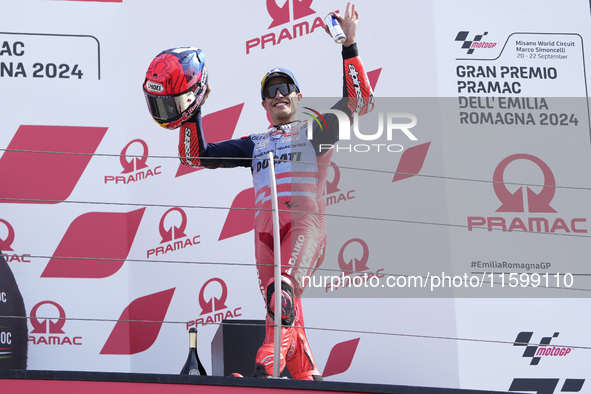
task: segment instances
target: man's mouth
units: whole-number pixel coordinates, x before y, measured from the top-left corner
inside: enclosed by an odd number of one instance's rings
[[[289,104],[290,104],[288,100],[280,100],[273,104],[273,107],[279,108],[283,108],[289,106]]]

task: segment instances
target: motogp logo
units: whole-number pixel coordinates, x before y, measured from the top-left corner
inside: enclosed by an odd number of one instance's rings
[[[522,357],[527,358],[531,358],[530,365],[538,365],[542,357],[549,356],[565,357],[573,351],[573,347],[555,346],[550,346],[551,340],[559,336],[559,332],[555,332],[551,337],[543,337],[538,344],[533,344],[530,342],[534,332],[520,332],[515,339],[513,346],[521,346],[525,347]]]
[[[544,394],[550,394],[558,392],[581,392],[586,379],[570,378],[565,378],[562,383],[560,378],[514,378],[509,388],[509,391],[524,392],[534,392]],[[533,366],[538,365],[542,357],[549,357],[561,359],[567,356],[573,351],[573,347],[557,346],[551,346],[550,342],[559,336],[559,332],[554,332],[552,336],[542,337],[539,343],[531,343],[533,332],[527,332],[519,332],[515,339],[513,346],[524,347],[524,351],[522,357],[531,359],[530,364]]]
[[[461,48],[467,50],[467,54],[470,55],[474,53],[475,49],[480,48],[493,48],[497,46],[498,42],[489,42],[483,41],[484,36],[486,36],[489,32],[484,32],[483,34],[479,34],[475,35],[471,40],[468,39],[469,31],[459,31],[456,37],[455,41],[463,42]]]

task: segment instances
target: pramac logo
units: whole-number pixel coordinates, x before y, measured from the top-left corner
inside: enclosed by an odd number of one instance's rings
[[[338,258],[338,263],[339,267],[342,271],[341,277],[338,286],[331,282],[325,286],[326,291],[334,291],[341,287],[348,287],[353,282],[354,278],[361,277],[366,279],[373,276],[380,278],[384,275],[380,273],[385,269],[381,268],[373,272],[365,272],[370,269],[368,265],[370,254],[370,249],[367,243],[362,238],[352,238],[344,243],[339,251]],[[354,256],[351,258],[348,256]]]
[[[225,282],[220,278],[214,277],[204,283],[199,292],[198,301],[201,308],[200,317],[194,320],[187,322],[187,329],[200,324],[204,325],[212,323],[220,323],[222,320],[231,319],[241,316],[241,307],[233,308],[229,308],[226,304],[228,296],[228,288]]]
[[[104,183],[124,184],[128,184],[161,174],[161,166],[150,168],[147,163],[149,152],[147,143],[140,139],[136,139],[129,142],[122,150],[120,154],[120,162],[123,169],[120,175],[106,175],[104,178]],[[139,147],[142,153],[138,156],[133,156],[128,154],[128,150],[133,146],[135,150]]]
[[[64,308],[56,302],[47,300],[38,303],[31,309],[30,316],[30,322],[33,327],[29,337],[29,342],[35,345],[43,344],[48,345],[82,345],[82,337],[78,336],[72,337],[68,336],[63,329],[66,322],[66,314]],[[41,313],[43,316],[37,316]],[[44,312],[39,312],[40,309]]]
[[[187,216],[184,210],[177,208],[171,208],[163,215],[160,221],[159,228],[160,234],[162,238],[161,243],[169,242],[174,239],[178,239],[186,236],[184,232],[186,228],[187,222]],[[165,227],[165,220],[171,212],[177,212],[180,214],[181,220],[178,227],[174,225],[167,229]]]
[[[275,0],[266,0],[268,14],[273,18],[273,22],[269,25],[269,29],[292,21],[291,14],[293,14],[293,21],[314,14],[315,12],[311,7],[313,0],[284,0],[284,4],[280,7]]]
[[[328,206],[340,203],[344,201],[347,201],[355,198],[355,190],[349,190],[344,192],[338,187],[341,177],[341,172],[338,166],[333,162],[331,162],[330,165],[334,170],[334,177],[332,181],[326,180],[326,194],[327,194],[325,198],[326,202],[326,206]]]
[[[31,312],[31,323],[34,329],[30,333],[44,334],[48,333],[57,334],[64,334],[64,331],[62,329],[65,324],[65,320],[66,316],[64,309],[60,305],[55,302],[51,301],[42,301],[34,306]],[[59,314],[59,318],[54,322],[49,318],[45,320],[40,321],[37,317],[37,313],[39,308],[44,305],[50,305],[54,307]]]
[[[367,263],[369,259],[369,248],[366,242],[359,238],[353,238],[346,242],[341,248],[339,252],[338,258],[338,262],[339,266],[343,272],[347,275],[359,272],[368,270]],[[357,244],[361,246],[362,250],[362,254],[359,258],[355,257],[351,261],[346,262],[344,258],[345,251],[350,244]]]
[[[202,287],[199,293],[199,304],[202,309],[201,315],[205,314],[210,313],[215,310],[216,311],[222,310],[228,308],[225,304],[227,297],[227,287],[224,281],[219,278],[212,278],[205,283]],[[220,298],[215,297],[211,297],[207,302],[204,296],[205,290],[209,284],[214,282],[219,283],[221,287],[221,291]]]
[[[7,221],[3,219],[0,219],[0,252],[4,255],[6,262],[19,262],[30,263],[30,254],[11,254],[6,252],[13,252],[12,245],[15,239],[15,231],[11,224]],[[5,235],[2,239],[3,229],[2,231],[3,224],[6,229]]]
[[[505,231],[550,232],[579,233],[587,233],[586,224],[587,219],[580,217],[569,218],[556,216],[557,211],[550,205],[557,191],[555,177],[551,169],[544,161],[537,157],[529,154],[515,154],[505,158],[497,165],[493,175],[493,191],[502,204],[495,211],[501,214],[506,213],[521,213],[521,216],[495,216],[491,217],[473,216],[467,216],[469,232],[476,228],[487,228],[489,232],[495,229]],[[542,189],[537,193],[528,186],[524,191],[523,186],[518,187],[516,191],[510,192],[504,180],[505,175],[509,169],[509,165],[515,163],[523,163],[523,161],[533,163],[539,170],[543,176],[543,185],[537,186]],[[519,173],[521,166],[511,166],[511,172]]]
[[[278,32],[270,32],[246,41],[246,54],[249,54],[254,48],[266,49],[266,47],[278,45],[283,41],[289,41],[312,33],[318,28],[323,31],[324,22],[320,16],[316,16],[313,20],[303,18],[314,16],[317,12],[311,8],[313,0],[279,0],[279,5],[277,0],[266,0],[267,11],[272,20],[267,29],[272,29],[279,26],[284,27]]]
[[[120,161],[123,168],[122,174],[125,174],[140,170],[144,168],[148,167],[146,163],[148,154],[148,147],[145,141],[137,139],[130,142],[125,146],[121,152],[120,157]],[[128,162],[127,152],[130,146],[135,144],[139,144],[142,148],[142,156],[132,158]]]
[[[0,223],[3,223],[8,231],[6,237],[3,239],[0,238],[0,250],[4,252],[7,251],[14,251],[11,247],[15,237],[15,234],[14,229],[9,222],[5,221],[7,220],[0,219]]]
[[[188,236],[185,233],[187,225],[187,216],[184,210],[178,207],[174,207],[166,211],[161,218],[159,224],[159,232],[161,237],[160,246],[147,250],[147,258],[153,257],[195,245],[200,244],[200,235]]]
[[[556,184],[554,175],[548,165],[540,159],[532,155],[526,154],[516,154],[506,158],[500,162],[495,171],[493,177],[493,182],[494,192],[503,204],[495,211],[500,212],[526,212],[524,202],[524,196],[523,187],[519,187],[514,193],[510,192],[504,182],[504,174],[508,165],[517,160],[527,160],[535,164],[542,172],[544,179],[544,183],[540,193],[536,193],[529,187],[527,187],[528,212],[544,212],[555,213],[556,211],[550,205],[556,191]]]

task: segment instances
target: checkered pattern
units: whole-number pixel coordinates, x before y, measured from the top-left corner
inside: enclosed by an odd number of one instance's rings
[[[552,339],[558,337],[559,332],[555,332],[552,337],[543,337],[538,345],[530,345],[530,341],[533,334],[533,332],[520,332],[517,336],[514,342],[513,346],[526,346],[522,357],[531,357],[532,359],[529,365],[537,365],[542,357],[535,357],[535,355],[539,346],[545,346],[549,345]]]
[[[474,52],[474,48],[471,48],[473,42],[476,42],[481,41],[484,36],[488,34],[488,32],[484,32],[484,33],[479,35],[475,35],[473,39],[471,40],[467,40],[469,33],[469,31],[460,31],[457,35],[455,39],[455,41],[459,41],[463,42],[461,49],[467,49],[467,54],[471,54]]]

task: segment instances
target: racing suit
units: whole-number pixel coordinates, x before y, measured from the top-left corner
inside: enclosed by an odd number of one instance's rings
[[[286,365],[294,379],[321,379],[306,338],[300,299],[303,289],[303,277],[313,274],[323,261],[326,238],[324,187],[333,150],[325,148],[337,142],[339,135],[339,119],[334,113],[327,113],[322,116],[325,122],[313,123],[310,139],[308,121],[297,121],[275,126],[263,133],[250,135],[242,138],[208,144],[203,137],[200,111],[192,120],[181,126],[179,136],[179,152],[182,163],[189,166],[213,168],[242,166],[251,168],[255,195],[255,251],[260,288],[267,305],[266,332],[265,339],[256,357],[255,376],[268,376],[273,371],[274,261],[273,220],[269,171],[268,154],[272,150],[275,161],[281,247],[282,287],[282,338],[280,370]],[[342,51],[344,65],[343,82],[343,98],[332,107],[346,114],[350,122],[355,111],[361,116],[373,108],[373,92],[358,54],[357,45],[353,44]]]

